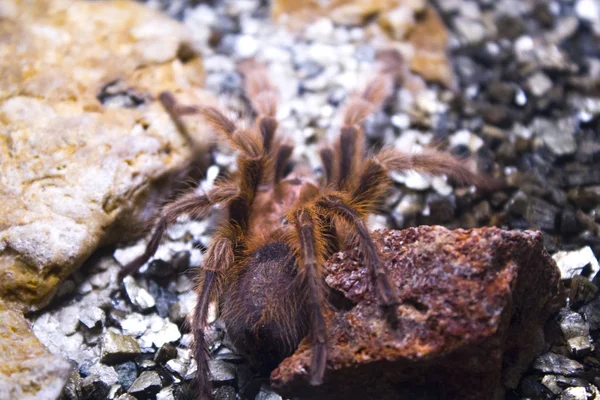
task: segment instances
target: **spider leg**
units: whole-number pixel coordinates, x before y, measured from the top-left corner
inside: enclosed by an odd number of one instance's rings
[[[278,149],[275,157],[274,178],[274,184],[279,183],[283,179],[286,165],[293,151],[293,147],[291,145],[283,144]]]
[[[274,166],[273,183],[276,185],[281,181],[287,162],[293,151],[293,146],[287,144],[283,144],[275,140],[275,135],[278,125],[278,123],[275,117],[277,109],[277,93],[268,76],[265,66],[252,59],[241,62],[239,68],[245,79],[245,91],[254,109],[258,115],[256,123],[257,127],[263,138],[264,150],[265,154],[274,153],[275,164]]]
[[[263,177],[266,164],[266,155],[261,157],[249,158],[243,154],[238,157],[238,163],[240,170],[237,183],[240,188],[236,196],[232,197],[229,202],[229,221],[219,229],[221,234],[215,238],[209,247],[202,268],[199,272],[200,282],[196,289],[199,294],[194,314],[193,328],[192,332],[194,336],[194,354],[198,367],[196,382],[201,400],[207,400],[212,398],[208,361],[210,357],[204,335],[207,324],[208,308],[210,301],[216,294],[216,289],[225,272],[231,269],[235,262],[236,257],[241,256],[245,250],[244,237],[247,233],[250,210],[258,187]]]
[[[224,136],[230,143],[233,147],[249,157],[258,157],[262,155],[263,151],[264,141],[259,133],[250,130],[238,129],[235,123],[218,109],[211,106],[190,106],[178,104],[173,95],[169,92],[161,92],[160,99],[163,105],[167,110],[177,125],[178,129],[182,129],[183,132],[187,132],[183,123],[180,118],[182,115],[201,115],[207,123],[219,134]]]
[[[238,195],[238,190],[231,185],[223,185],[213,188],[209,193],[203,194],[199,194],[194,191],[188,193],[182,196],[178,199],[164,206],[156,223],[154,231],[145,249],[144,253],[126,265],[119,273],[119,279],[134,273],[154,255],[168,226],[175,222],[179,216],[187,214],[194,218],[201,218],[207,215],[213,205],[231,200]]]
[[[325,177],[325,181],[326,185],[332,184],[334,173],[334,156],[333,151],[330,147],[325,147],[320,150],[320,156],[322,161]]]
[[[381,73],[371,80],[367,85],[361,94],[352,96],[345,109],[340,135],[336,145],[338,154],[337,163],[336,186],[338,190],[346,190],[355,184],[357,173],[364,155],[364,133],[360,126],[367,116],[382,105],[383,102],[393,87],[393,79],[390,73]]]
[[[392,147],[388,147],[379,152],[376,156],[377,161],[386,169],[399,171],[410,170],[436,175],[446,175],[459,184],[473,184],[482,188],[492,188],[497,186],[498,182],[492,178],[480,175],[470,170],[465,159],[456,158],[449,153],[426,148],[422,153],[406,153],[398,151]]]
[[[478,175],[467,168],[462,161],[447,153],[432,151],[416,154],[407,154],[399,152],[394,149],[385,149],[377,155],[364,161],[355,186],[348,192],[349,196],[343,194],[326,196],[317,201],[317,206],[332,217],[340,219],[353,226],[357,235],[356,239],[364,255],[374,281],[381,304],[389,309],[398,303],[396,291],[380,261],[364,220],[391,184],[387,173],[392,170],[404,170],[408,169],[435,174],[445,174],[462,183],[471,183],[484,187],[490,185],[490,179]]]
[[[253,108],[258,115],[256,124],[263,137],[264,149],[265,153],[269,153],[272,149],[273,141],[278,124],[275,118],[277,107],[277,93],[268,76],[265,66],[252,59],[241,62],[239,68],[244,77],[244,88]]]
[[[307,209],[301,209],[292,215],[297,240],[291,240],[290,246],[296,249],[296,258],[300,264],[299,273],[300,282],[306,290],[310,324],[310,339],[314,345],[312,356],[310,376],[310,383],[315,386],[322,383],[326,365],[327,355],[327,341],[326,326],[324,318],[324,310],[326,299],[321,267],[323,263],[324,247],[324,240],[315,219]]]
[[[181,107],[178,107],[177,103],[173,95],[169,92],[162,92],[159,96],[160,101],[172,120],[175,124],[176,128],[181,132],[188,142],[191,142],[193,135],[191,135],[185,124],[181,118],[181,116],[186,115],[186,110],[181,109]]]
[[[398,305],[398,297],[395,286],[391,283],[386,270],[381,262],[375,246],[372,240],[367,226],[361,214],[355,210],[352,204],[335,195],[331,195],[323,197],[316,202],[317,206],[334,219],[339,219],[352,226],[356,233],[356,241],[364,257],[372,279],[376,286],[376,289],[380,304],[387,310],[394,312],[387,314],[395,316],[395,311],[394,307]]]
[[[196,289],[198,293],[198,299],[193,314],[192,332],[194,339],[194,345],[193,349],[198,371],[194,383],[201,400],[207,400],[212,398],[211,388],[210,373],[208,361],[210,356],[204,333],[207,326],[208,310],[211,299],[215,297],[219,280],[224,272],[230,268],[234,262],[234,254],[232,238],[224,236],[218,236],[211,243],[207,251],[207,254],[200,273],[199,283]]]
[[[270,80],[265,66],[253,59],[249,59],[239,63],[239,68],[245,79],[245,91],[255,111],[260,115],[266,117],[274,117],[277,109],[277,91]]]

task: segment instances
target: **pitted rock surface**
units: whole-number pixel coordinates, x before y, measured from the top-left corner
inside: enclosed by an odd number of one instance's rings
[[[186,35],[182,25],[155,11],[130,1],[90,2],[67,0],[33,1],[6,0],[0,6],[0,129],[0,296],[28,308],[38,308],[50,299],[58,283],[78,266],[99,246],[125,238],[132,232],[133,222],[149,218],[172,181],[173,176],[188,164],[191,154],[189,141],[181,135],[156,99],[161,91],[170,90],[184,102],[202,102],[206,96],[197,86],[203,82],[202,60],[192,56],[179,57],[185,48]],[[199,144],[208,136],[197,130]]]
[[[514,388],[522,374],[534,358],[544,349],[543,327],[548,317],[564,303],[564,295],[560,285],[560,272],[543,246],[541,232],[509,232],[494,228],[451,231],[439,226],[424,226],[400,231],[376,231],[373,237],[391,278],[398,289],[400,304],[397,310],[397,328],[393,329],[383,317],[367,271],[357,250],[335,254],[326,265],[328,285],[343,294],[353,305],[329,314],[328,321],[330,343],[325,384],[317,388],[309,386],[307,376],[310,370],[311,348],[307,338],[302,342],[295,354],[283,361],[271,375],[272,385],[285,393],[292,393],[309,398],[326,398],[334,393],[345,398],[398,398],[402,396],[418,396],[412,398],[473,399],[502,399],[506,388]]]

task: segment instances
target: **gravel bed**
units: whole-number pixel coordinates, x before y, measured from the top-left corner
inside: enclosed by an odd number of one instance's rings
[[[600,51],[600,3],[594,0],[528,1],[523,0],[475,1],[439,0],[435,3],[450,31],[451,52],[458,84],[452,91],[433,84],[416,97],[401,87],[383,110],[369,118],[365,127],[370,146],[377,147],[390,142],[403,149],[417,149],[432,143],[441,143],[453,153],[476,158],[482,171],[501,171],[509,186],[487,197],[477,197],[469,188],[453,188],[444,179],[412,174],[394,174],[396,185],[380,211],[370,222],[372,227],[402,228],[422,224],[442,224],[449,227],[473,227],[491,224],[509,229],[542,229],[548,251],[554,253],[569,292],[569,304],[548,325],[549,350],[535,361],[516,391],[507,393],[507,399],[600,399],[600,348],[594,345],[600,334],[600,300],[597,293],[600,246]],[[193,269],[199,266],[214,229],[213,218],[200,221],[180,221],[170,229],[157,253],[139,276],[118,283],[116,275],[120,267],[142,251],[145,240],[121,248],[101,250],[62,285],[55,300],[46,310],[32,317],[35,333],[50,350],[71,360],[76,369],[63,395],[64,399],[191,399],[188,385],[196,370],[190,355],[191,335],[184,319],[194,305]],[[268,64],[270,75],[281,91],[279,115],[282,134],[296,145],[294,157],[309,163],[319,172],[318,145],[335,137],[339,123],[339,104],[372,73],[375,51],[360,27],[339,27],[322,18],[296,36],[268,21],[268,7],[254,0],[205,3],[149,1],[151,6],[161,7],[191,28],[194,46],[203,54],[207,88],[220,96],[224,107],[237,116],[251,115],[234,63],[252,55]],[[274,400],[280,398],[265,382],[253,376],[242,359],[229,346],[214,306],[208,335],[213,359],[210,364],[216,399],[252,398]],[[213,153],[214,162],[200,186],[208,189],[219,175],[231,171],[234,156],[228,149],[220,148]]]

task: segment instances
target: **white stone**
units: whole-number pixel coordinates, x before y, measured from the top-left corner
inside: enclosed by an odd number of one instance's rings
[[[542,97],[552,88],[553,84],[549,77],[541,71],[538,71],[527,79],[527,84],[532,94],[537,97]]]
[[[146,310],[151,308],[155,306],[155,301],[154,299],[147,290],[139,286],[133,277],[128,276],[123,279],[123,283],[125,287],[125,290],[131,302],[142,310]]]
[[[519,55],[524,55],[528,53],[531,53],[534,49],[534,43],[533,39],[529,36],[523,35],[525,36],[521,36],[514,42],[515,52]]]
[[[305,38],[309,40],[319,41],[322,42],[328,40],[332,35],[334,31],[334,26],[332,21],[328,18],[319,18],[314,22],[307,26],[305,32]]]
[[[552,256],[554,260],[557,264],[560,270],[562,279],[569,279],[584,272],[584,267],[589,268],[591,272],[587,275],[592,279],[600,269],[599,264],[592,250],[589,246],[586,246],[577,250],[571,251],[559,251]]]
[[[148,328],[147,324],[143,315],[134,312],[126,316],[124,319],[120,321],[120,326],[124,334],[131,336],[138,337],[144,334]]]
[[[585,387],[569,387],[565,389],[564,389],[562,393],[560,394],[559,399],[560,400],[587,400],[589,399],[587,393],[587,392]]]
[[[181,334],[177,326],[171,322],[167,322],[160,330],[155,332],[151,332],[148,336],[152,341],[153,345],[159,348],[166,343],[171,343],[175,342],[181,338]]]
[[[600,20],[600,2],[597,0],[578,0],[575,6],[575,10],[578,17],[584,20],[589,21],[595,23]]]
[[[472,153],[475,153],[482,147],[484,143],[482,139],[473,133],[467,130],[463,129],[458,131],[449,137],[450,146],[455,147],[461,145],[467,146]]]
[[[255,55],[258,49],[258,44],[257,40],[253,37],[248,35],[242,35],[237,38],[235,46],[235,51],[237,56],[241,58],[246,58],[251,57]]]

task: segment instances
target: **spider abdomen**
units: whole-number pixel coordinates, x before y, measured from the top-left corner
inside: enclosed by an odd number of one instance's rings
[[[279,241],[265,245],[256,250],[248,259],[239,275],[225,290],[222,297],[222,310],[228,336],[238,351],[246,356],[258,368],[267,372],[276,367],[282,360],[293,352],[302,338],[308,334],[308,324],[305,304],[296,275],[295,265],[296,261],[287,245]]]

